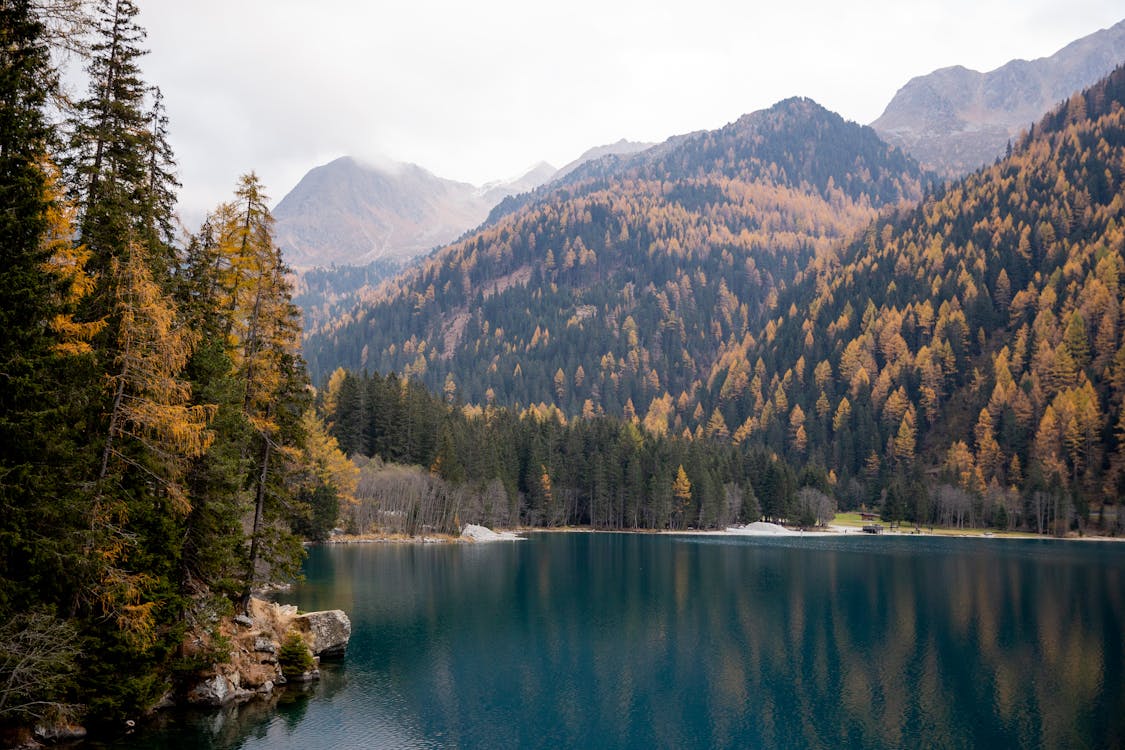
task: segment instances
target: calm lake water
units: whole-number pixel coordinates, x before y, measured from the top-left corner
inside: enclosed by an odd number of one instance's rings
[[[626,534],[533,534],[528,541],[471,545],[367,545],[314,547],[306,564],[307,581],[283,599],[306,609],[344,608],[353,620],[353,634],[346,661],[325,667],[321,684],[270,705],[260,703],[220,712],[177,716],[174,727],[142,732],[119,747],[317,748],[998,748],[1125,747],[1125,544],[971,539],[838,537],[774,539]]]

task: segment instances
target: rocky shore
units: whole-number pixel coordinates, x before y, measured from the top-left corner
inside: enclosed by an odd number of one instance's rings
[[[211,707],[218,708],[271,697],[279,687],[288,683],[308,683],[320,678],[319,665],[321,660],[343,658],[350,639],[351,623],[344,610],[330,610],[302,613],[293,605],[285,605],[251,597],[247,613],[219,618],[206,632],[189,634],[183,646],[182,657],[209,665],[197,672],[194,679],[178,691],[170,690],[151,710],[155,712],[180,706]],[[79,741],[86,737],[86,728],[64,721],[36,725],[12,746],[24,750]]]
[[[351,633],[351,622],[342,610],[330,610],[300,614],[293,605],[283,605],[255,598],[250,600],[249,615],[241,614],[223,621],[218,631],[219,639],[199,637],[188,646],[198,651],[215,648],[216,642],[229,644],[229,662],[216,664],[201,675],[199,681],[186,692],[186,700],[189,705],[220,706],[270,694],[278,686],[292,681],[307,682],[320,678],[317,666],[322,658],[339,658],[344,655]],[[282,656],[283,645],[290,634],[298,635],[311,656],[311,667],[297,672],[287,667]]]

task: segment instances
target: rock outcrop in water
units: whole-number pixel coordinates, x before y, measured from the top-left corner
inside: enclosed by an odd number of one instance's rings
[[[338,658],[344,656],[351,634],[351,622],[341,609],[300,614],[295,606],[251,599],[248,614],[223,620],[217,630],[218,638],[207,635],[196,637],[186,645],[189,653],[203,653],[223,642],[229,643],[229,662],[216,664],[201,673],[198,680],[185,694],[186,702],[193,705],[221,706],[271,694],[277,686],[290,681],[305,682],[319,678],[319,670],[315,667],[295,677],[286,678],[280,658],[281,645],[287,634],[296,632],[306,644],[316,665],[321,658]]]
[[[298,615],[292,622],[292,627],[304,637],[313,655],[322,658],[336,658],[344,656],[351,632],[351,622],[343,610],[329,610]]]

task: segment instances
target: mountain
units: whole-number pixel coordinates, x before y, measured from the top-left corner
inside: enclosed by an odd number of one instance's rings
[[[538,187],[551,181],[559,172],[551,165],[545,162],[539,162],[523,175],[506,180],[489,183],[481,187],[478,192],[491,207],[508,196],[517,195],[531,191]]]
[[[846,504],[881,507],[885,517],[1062,532],[1092,522],[1113,526],[1125,480],[1125,67],[1067,100],[1013,142],[1011,154],[918,200],[924,176],[902,153],[807,100],[788,100],[716,131],[685,136],[593,170],[593,176],[540,193],[535,201],[451,245],[381,288],[343,319],[312,332],[304,350],[318,378],[339,365],[412,375],[450,400],[534,406],[534,413],[611,414],[634,419],[650,432],[764,448],[828,487]]]
[[[1125,21],[1073,42],[1051,56],[1031,61],[1014,60],[986,74],[959,66],[946,68],[913,79],[898,91],[881,116],[870,125],[888,142],[903,148],[927,166],[947,176],[959,176],[988,163],[1004,153],[1006,145],[1042,115],[1070,95],[1098,81],[1125,60]]]
[[[815,258],[801,281],[778,295],[777,316],[712,374],[712,391],[702,399],[744,440],[769,446],[791,461],[823,466],[839,478],[841,492],[856,493],[866,502],[891,504],[892,517],[926,518],[930,511],[913,503],[939,501],[966,520],[1062,531],[1085,522],[1092,508],[1117,502],[1125,487],[1125,146],[1125,68],[1120,67],[1101,83],[1070,97],[1014,143],[1011,155],[953,184],[914,207],[881,217],[841,250]],[[914,491],[920,484],[945,487],[938,492]]]
[[[585,163],[611,155],[629,155],[648,148],[651,144],[623,141],[590,149],[559,171],[542,161],[520,176],[477,186],[438,177],[418,166],[386,160],[369,164],[347,156],[311,170],[275,207],[276,233],[289,265],[299,270],[336,265],[366,265],[377,260],[400,264],[450,242],[484,222],[493,208],[563,178]]]
[[[552,187],[538,189],[530,202],[448,246],[380,288],[350,314],[310,331],[303,350],[315,375],[322,377],[337,367],[409,373],[468,402],[555,403],[565,412],[643,413],[669,409],[676,398],[687,404],[689,420],[714,366],[729,349],[785,311],[777,309],[777,295],[804,276],[809,265],[875,217],[882,207],[920,198],[924,176],[914,161],[881,141],[872,129],[847,122],[808,99],[790,99],[716,130],[680,136],[638,153],[591,161]],[[687,424],[676,417],[663,427],[679,431]]]
[[[635,142],[622,139],[614,143],[596,147],[589,149],[576,159],[563,167],[552,177],[552,181],[558,181],[575,171],[579,167],[589,162],[608,156],[628,156],[648,149],[657,144],[642,142]]]
[[[497,202],[488,215],[484,225],[493,225],[504,217],[512,214],[548,196],[561,187],[577,184],[597,176],[606,176],[613,173],[619,166],[637,154],[653,148],[655,144],[634,142],[622,139],[617,142],[589,149],[576,159],[555,172],[550,179],[532,190],[521,192],[513,192]]]
[[[419,166],[388,161],[369,165],[347,156],[311,170],[275,207],[276,236],[289,264],[295,268],[350,264],[365,264],[375,260],[405,260],[449,242],[485,220],[490,209],[507,194],[529,190],[554,174],[552,167],[542,164],[510,183],[499,183],[482,188],[437,177]]]

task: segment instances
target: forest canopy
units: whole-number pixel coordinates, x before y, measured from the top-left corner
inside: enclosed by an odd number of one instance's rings
[[[162,94],[140,71],[145,35],[133,0],[45,3],[16,0],[0,4],[0,271],[0,619],[0,730],[41,720],[114,723],[145,711],[173,687],[175,675],[191,668],[178,661],[184,634],[245,602],[253,586],[295,573],[302,557],[300,533],[312,533],[313,506],[335,503],[353,478],[334,470],[339,453],[312,411],[312,396],[300,350],[301,325],[261,184],[248,173],[193,236],[178,237],[174,212],[178,187]],[[58,94],[55,60],[61,48],[83,60],[89,86],[74,102]]]

